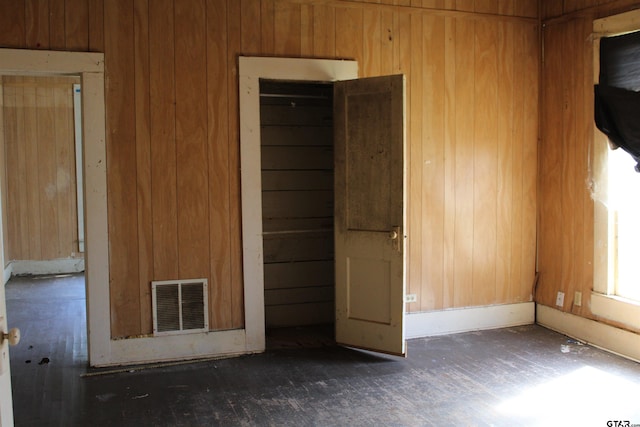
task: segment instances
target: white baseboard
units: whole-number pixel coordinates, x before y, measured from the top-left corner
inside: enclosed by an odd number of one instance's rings
[[[535,320],[534,302],[454,309],[410,314],[405,315],[405,335],[407,339],[472,331],[533,324]]]
[[[49,274],[60,274],[81,272],[85,270],[85,263],[84,258],[66,258],[62,259],[58,259],[42,261],[18,260],[10,262],[11,274],[16,275],[32,274],[36,275]]]
[[[10,264],[6,265],[3,271],[3,284],[5,284],[8,282],[12,275],[13,269],[12,263],[8,263]]]
[[[635,361],[640,362],[640,334],[638,334],[599,322],[572,314],[563,312],[543,305],[537,304],[537,323],[543,326],[594,346],[630,359]]]
[[[96,354],[90,366],[102,367],[177,361],[227,357],[262,352],[264,348],[251,347],[251,343],[247,341],[245,329],[165,336],[115,340],[111,340],[104,354]]]

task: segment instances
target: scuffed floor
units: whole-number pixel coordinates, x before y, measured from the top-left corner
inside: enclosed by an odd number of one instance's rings
[[[16,426],[237,426],[241,425],[304,426],[538,425],[584,425],[605,426],[609,420],[627,420],[640,425],[640,365],[537,326],[530,326],[410,340],[406,360],[333,346],[326,340],[304,341],[304,345],[291,345],[288,334],[265,354],[139,370],[91,370],[87,369],[84,288],[82,275],[66,277],[12,279],[6,289],[9,325],[22,328],[22,342],[10,350]]]

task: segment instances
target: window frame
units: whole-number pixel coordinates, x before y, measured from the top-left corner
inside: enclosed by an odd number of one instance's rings
[[[623,298],[616,295],[616,270],[613,265],[617,251],[614,211],[607,208],[608,192],[608,174],[607,170],[609,146],[607,137],[597,129],[593,121],[593,144],[590,177],[592,188],[594,204],[594,275],[593,290],[591,294],[591,311],[594,315],[618,322],[636,329],[640,327],[640,302]],[[600,54],[600,40],[605,37],[621,35],[632,32],[640,31],[640,9],[594,20],[592,37],[593,49],[593,84],[599,84]]]

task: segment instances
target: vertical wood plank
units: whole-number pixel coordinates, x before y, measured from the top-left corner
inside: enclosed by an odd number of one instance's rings
[[[26,47],[33,49],[49,49],[49,2],[46,0],[25,0],[26,43]]]
[[[240,25],[240,11],[238,2],[230,1],[227,6],[228,10],[228,46],[227,59],[232,71],[229,78],[227,91],[229,115],[228,129],[229,133],[229,156],[228,160],[230,205],[229,203],[231,274],[232,327],[238,328],[244,326],[244,310],[242,264],[241,218],[240,195],[239,114],[237,55],[241,48],[241,43],[239,31]],[[297,10],[298,24],[296,33],[290,34],[297,42],[299,51],[299,24],[299,6],[293,10]]]
[[[454,257],[455,261],[454,278],[454,307],[463,307],[472,305],[473,276],[474,264],[473,260],[474,228],[474,195],[473,191],[475,162],[470,161],[456,161],[455,170],[455,214]],[[474,152],[474,111],[475,97],[474,86],[475,74],[474,25],[473,21],[459,19],[456,23],[456,46],[455,77],[456,95],[455,99],[456,109],[456,135],[455,158],[460,160],[469,158]]]
[[[364,45],[364,36],[363,19],[363,12],[358,9],[349,8],[345,9],[338,9],[335,14],[336,24],[334,30],[336,36],[335,43],[336,47],[333,56],[340,58],[356,59],[360,64],[365,60]]]
[[[510,290],[512,280],[511,273],[512,257],[519,257],[519,253],[514,255],[511,251],[512,244],[514,216],[513,189],[514,183],[512,179],[513,169],[513,156],[514,146],[523,143],[512,136],[514,104],[513,99],[514,77],[514,59],[516,55],[514,48],[514,31],[513,24],[506,22],[496,23],[497,28],[498,48],[498,58],[504,58],[498,61],[497,78],[498,84],[498,97],[497,108],[498,112],[497,131],[497,200],[496,233],[496,301],[504,302],[509,300]]]
[[[514,0],[514,16],[520,16],[534,18],[538,18],[538,1],[534,0]],[[554,2],[557,3],[562,3],[560,2]]]
[[[49,3],[49,32],[50,48],[56,50],[64,50],[66,46],[66,36],[65,1],[53,1]]]
[[[495,302],[496,254],[497,175],[497,166],[497,114],[496,109],[498,92],[496,79],[497,71],[497,34],[493,24],[485,21],[475,21],[475,52],[476,57],[475,68],[475,96],[474,135],[475,139],[474,150],[474,209],[473,258],[474,264],[473,287],[473,305],[485,305]]]
[[[480,13],[494,14],[498,13],[499,1],[493,0],[475,0],[474,8],[475,12]]]
[[[75,174],[72,170],[75,166],[75,158],[72,150],[75,145],[70,143],[74,140],[72,83],[62,78],[54,78],[55,127],[56,193],[58,216],[58,237],[57,258],[69,257],[73,251],[78,251],[72,246],[74,234],[77,241],[77,228],[76,215],[72,212],[77,212],[75,202]]]
[[[462,11],[466,11],[470,12],[474,11],[475,3],[474,5],[474,0],[456,0],[456,10]]]
[[[313,8],[313,52],[314,56],[324,58],[334,58],[336,50],[336,20],[334,6],[315,5]]]
[[[583,149],[588,138],[590,118],[595,116],[586,116],[587,105],[591,100],[585,99],[585,88],[588,88],[586,76],[593,77],[590,67],[575,66],[575,92],[574,96],[575,108],[575,138],[571,146],[571,158],[574,163],[575,168],[572,180],[572,185],[575,196],[574,212],[578,213],[573,220],[576,231],[575,240],[575,251],[573,255],[575,260],[575,276],[571,279],[567,310],[580,315],[582,308],[574,305],[574,291],[583,291],[584,279],[590,264],[585,263],[585,248],[587,244],[588,236],[593,236],[593,230],[587,234],[588,225],[584,221],[584,215],[578,214],[588,209],[587,201],[591,198],[585,181],[588,177],[588,163],[587,158],[590,151]],[[585,32],[583,23],[587,19],[581,18],[576,21],[575,27],[576,51],[574,64],[585,64],[585,56],[593,57],[592,43],[589,39],[591,31]],[[586,290],[591,288],[587,285]]]
[[[405,49],[412,51],[408,64],[401,62],[400,67],[405,73],[410,72],[405,83],[410,90],[406,105],[407,110],[406,125],[408,129],[407,136],[407,174],[408,178],[407,189],[407,247],[408,251],[407,272],[407,293],[416,294],[418,299],[416,304],[408,304],[408,311],[418,311],[433,305],[433,297],[430,287],[432,283],[424,283],[423,270],[423,261],[427,255],[423,251],[424,241],[422,212],[423,212],[422,184],[423,180],[423,160],[422,97],[423,73],[425,78],[424,84],[428,86],[431,82],[432,77],[423,70],[423,27],[422,16],[418,14],[410,14],[402,25],[408,27],[406,32],[401,31],[398,42],[409,46]]]
[[[104,52],[104,0],[87,0],[88,4],[89,47],[89,50],[95,52]]]
[[[84,51],[89,49],[89,6],[87,0],[65,0],[66,5],[65,10],[65,47],[69,50]]]
[[[17,110],[16,117],[16,135],[17,155],[15,158],[15,166],[17,170],[15,177],[17,181],[17,193],[14,199],[17,204],[17,208],[15,211],[19,216],[18,222],[19,226],[15,231],[18,236],[20,252],[16,255],[23,259],[27,259],[29,255],[29,235],[28,208],[27,195],[29,190],[27,186],[27,177],[28,173],[25,138],[29,125],[26,121],[25,114],[25,102],[24,89],[25,77],[20,77],[17,79],[16,98],[16,106]],[[54,177],[51,195],[52,203],[55,204],[56,200],[56,183]],[[59,238],[57,230],[52,235],[56,250]],[[55,135],[54,137],[54,149],[51,151],[55,160]],[[53,129],[55,133],[55,122]]]
[[[25,5],[24,0],[0,0],[0,45],[7,48],[19,48],[24,46],[26,41]]]
[[[455,254],[455,240],[456,188],[455,175],[457,162],[455,157],[457,140],[456,123],[456,19],[447,17],[445,21],[445,39],[444,44],[445,54],[444,73],[445,77],[444,86],[444,192],[444,229],[443,294],[443,308],[451,308],[454,304],[454,272],[456,267]]]
[[[18,195],[18,183],[12,171],[15,169],[19,146],[17,137],[18,130],[17,126],[18,122],[17,94],[16,77],[3,76],[3,98],[4,106],[3,111],[5,144],[4,148],[4,152],[6,156],[5,170],[6,176],[6,192],[3,196],[6,198],[5,207],[3,214],[7,217],[7,229],[5,253],[7,257],[7,261],[17,259],[21,251],[21,242],[16,232],[19,228],[19,222],[18,201],[15,195]]]
[[[56,168],[55,131],[54,90],[52,85],[41,85],[36,90],[38,115],[37,119],[38,139],[38,150],[40,210],[41,216],[40,224],[42,235],[49,237],[41,242],[42,258],[47,259],[57,259],[58,223],[58,209],[54,198],[56,190]]]
[[[135,116],[134,59],[134,29],[133,4],[127,0],[115,0],[105,3],[105,49],[106,53],[105,62],[109,64],[107,76],[109,83],[106,90],[107,120],[107,161],[109,165],[107,179],[109,204],[110,266],[110,286],[112,338],[140,334],[140,301],[139,286],[131,286],[139,280],[137,205],[135,186],[136,180]]]
[[[576,212],[576,193],[574,185],[574,177],[576,173],[573,149],[576,135],[575,131],[576,115],[575,95],[577,90],[575,77],[574,73],[563,73],[561,77],[563,84],[561,100],[563,107],[561,116],[564,124],[562,134],[561,170],[560,203],[560,211],[562,215],[558,218],[561,222],[562,236],[560,249],[563,261],[561,269],[561,275],[558,289],[566,293],[568,303],[571,284],[576,275],[575,254],[577,243],[577,228],[573,213]],[[575,37],[576,31],[576,21],[572,19],[564,28],[562,43],[562,69],[571,69],[576,60],[575,56],[577,49]]]
[[[41,217],[40,208],[39,167],[31,167],[29,172],[26,176],[28,224],[27,229],[19,232],[28,235],[29,243],[28,251],[25,254],[27,260],[43,260],[41,247],[42,235],[40,225]],[[38,135],[37,130],[38,110],[36,100],[36,77],[26,77],[23,79],[24,85],[23,91],[24,107],[24,120],[27,125],[24,134],[24,139],[26,159],[29,159],[29,163],[33,165],[38,159]]]
[[[241,46],[243,55],[258,55],[261,50],[261,7],[260,0],[241,0],[241,11],[242,15],[241,20]]]
[[[511,137],[514,142],[512,146],[512,162],[513,166],[511,172],[512,190],[511,199],[512,203],[511,245],[510,283],[507,301],[512,302],[519,302],[524,300],[522,294],[523,283],[522,270],[523,255],[526,245],[523,240],[524,194],[524,184],[523,171],[530,160],[524,158],[524,151],[525,145],[530,143],[530,138],[525,135],[525,110],[524,106],[527,101],[530,89],[525,88],[525,76],[530,71],[525,68],[528,64],[526,57],[530,53],[530,49],[526,46],[525,31],[525,26],[516,24],[514,32],[514,43],[513,78],[514,78],[512,103],[513,119]],[[527,282],[527,286],[532,284]]]
[[[136,146],[136,160],[137,180],[136,184],[137,212],[139,276],[140,316],[141,334],[150,334],[153,330],[151,291],[150,283],[153,279],[153,237],[152,208],[151,155],[150,113],[151,109],[150,100],[149,35],[149,0],[134,0],[134,39],[135,61],[134,65]]]
[[[562,236],[561,207],[561,160],[559,147],[562,146],[563,125],[562,116],[563,82],[561,78],[563,65],[562,58],[562,26],[548,26],[544,32],[545,54],[545,60],[543,67],[545,86],[545,92],[543,110],[543,121],[545,125],[545,133],[541,145],[541,160],[540,169],[545,172],[540,176],[540,185],[544,190],[541,198],[540,215],[540,237],[539,264],[541,275],[536,299],[552,305],[554,289],[559,287],[561,266],[563,262],[562,252],[555,251]]]
[[[283,55],[296,57],[300,55],[301,51],[301,22],[300,5],[298,4],[283,2],[277,2],[275,5],[275,32],[274,36],[275,44],[275,53],[278,55]]]
[[[217,58],[228,58],[227,43],[227,9],[225,0],[207,0],[207,45],[208,123],[208,154],[210,233],[211,280],[209,297],[210,313],[210,329],[215,330],[231,329],[232,325],[232,292],[230,230],[230,191],[229,148],[229,112],[227,95],[228,85],[227,63]]]
[[[363,77],[368,76],[376,76],[380,75],[381,63],[381,48],[380,43],[383,33],[382,29],[381,12],[378,10],[370,10],[368,9],[363,11],[363,32],[360,37],[363,41],[363,57],[362,72]],[[339,42],[337,51],[343,45]]]
[[[394,73],[394,46],[395,44],[394,40],[398,35],[397,27],[395,23],[394,14],[386,10],[381,12],[382,29],[381,33],[380,46],[381,53],[380,62],[381,62],[380,75],[389,75]]]
[[[274,12],[275,8],[274,3],[275,0],[261,0],[261,43],[262,53],[265,54],[273,53],[275,49],[274,43],[275,23],[275,17]]]
[[[425,16],[423,21],[424,33],[424,98],[421,103],[423,111],[421,115],[423,126],[423,154],[420,160],[422,164],[422,216],[423,220],[422,239],[423,256],[422,277],[423,294],[429,296],[428,300],[423,300],[421,310],[429,310],[442,308],[444,301],[444,187],[444,160],[445,62],[445,19],[440,17]]]
[[[528,89],[525,95],[525,139],[523,156],[524,160],[523,167],[523,236],[522,241],[526,243],[522,250],[523,259],[522,266],[522,299],[527,301],[531,300],[532,286],[536,272],[537,239],[538,197],[538,165],[539,105],[538,90],[540,82],[539,73],[529,72],[525,74],[524,87]],[[539,67],[538,26],[534,24],[527,24],[524,29],[526,50],[524,57],[527,71]]]
[[[546,19],[559,16],[563,13],[563,2],[555,0],[540,0],[541,4],[541,18]]]
[[[206,93],[206,47],[205,43],[206,29],[204,0],[183,0],[175,4],[176,52],[176,143],[177,169],[177,194],[180,206],[178,210],[178,238],[179,276],[188,278],[209,277],[209,219],[207,143],[207,99],[202,94]]]
[[[505,15],[510,16],[514,15],[515,6],[514,3],[517,0],[498,0],[498,13],[501,15]]]
[[[584,70],[582,88],[585,92],[584,97],[584,118],[582,122],[582,138],[591,149],[586,153],[583,152],[583,162],[582,171],[588,171],[592,161],[594,149],[593,125],[591,119],[594,115],[594,103],[591,102],[593,94],[590,90],[593,84],[594,67],[593,56],[593,49],[591,44],[585,41],[583,44],[584,53],[583,58],[584,62],[583,67]],[[589,189],[585,187],[584,192],[585,203],[583,211],[584,215],[583,221],[584,225],[584,260],[582,265],[584,269],[584,273],[582,286],[583,294],[591,289],[594,283],[594,239],[587,236],[594,236],[595,219],[594,216],[594,202],[591,196]],[[582,34],[590,34],[592,30],[592,23],[585,18],[582,22]],[[586,311],[583,305],[581,313]]]
[[[179,274],[178,260],[177,183],[175,109],[176,92],[175,71],[174,22],[173,0],[155,0],[149,3],[149,55],[150,114],[151,158],[153,245],[154,280],[168,280],[178,278]]]
[[[300,4],[300,56],[305,57],[314,57],[314,26],[313,5],[309,4]]]

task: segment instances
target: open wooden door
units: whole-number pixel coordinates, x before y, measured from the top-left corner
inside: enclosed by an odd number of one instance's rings
[[[7,326],[7,322],[4,285],[0,281],[0,332],[1,336],[0,349],[0,427],[9,427],[14,425],[13,420],[13,408],[11,384],[11,380],[9,358],[9,342],[16,342],[16,334],[20,332],[13,331],[5,338],[5,334],[8,330]]]
[[[336,340],[339,344],[398,355],[405,355],[404,320],[405,263],[404,202],[404,75],[396,75],[335,82],[334,87],[335,170],[335,240],[336,288]]]

